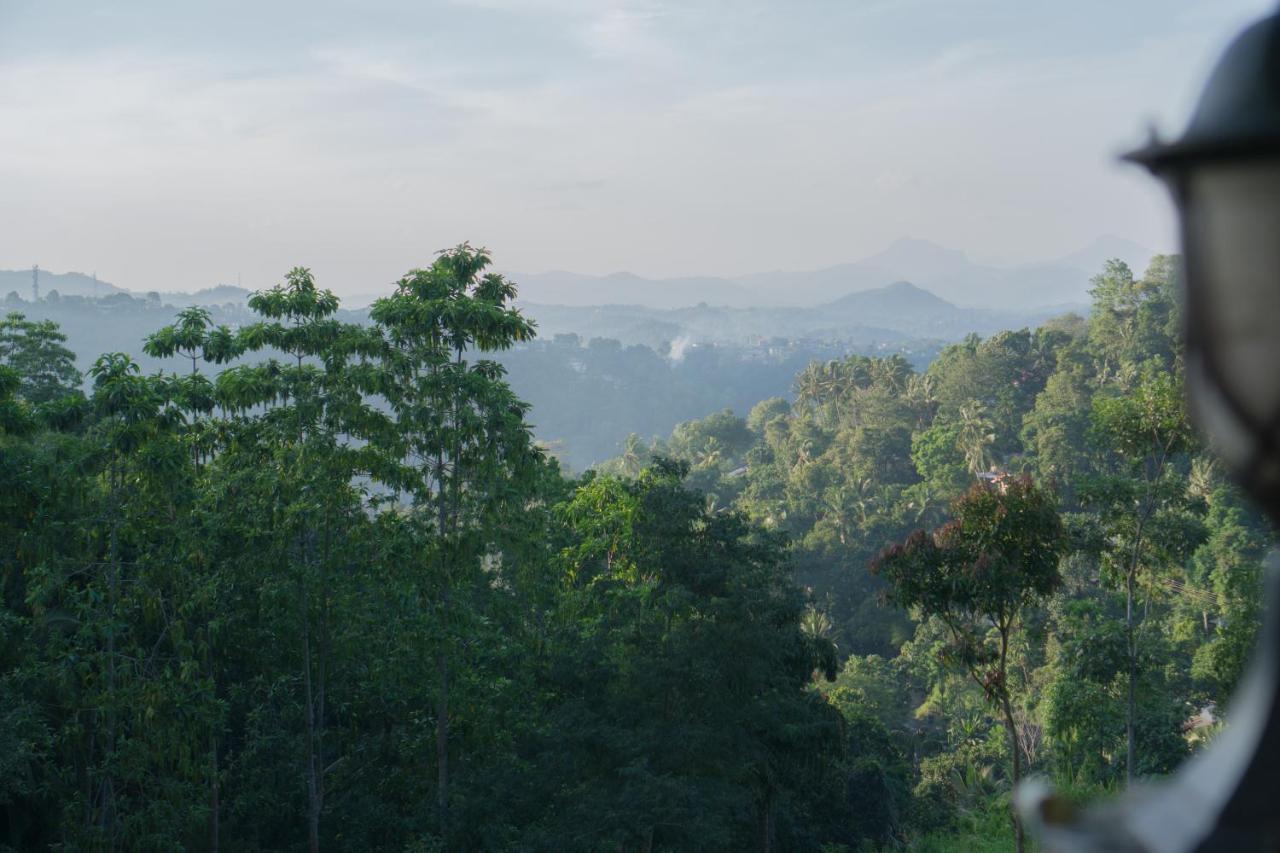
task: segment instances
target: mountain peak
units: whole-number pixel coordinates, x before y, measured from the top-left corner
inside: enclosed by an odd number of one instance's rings
[[[918,312],[954,308],[950,303],[927,290],[905,280],[898,280],[886,286],[850,293],[829,303],[828,307],[843,309],[856,309],[860,311],[898,311]]]
[[[923,293],[932,296],[928,291],[906,280],[897,280],[885,286],[883,290],[887,292],[908,293]]]
[[[895,274],[917,279],[927,279],[940,275],[950,274],[959,268],[969,267],[970,263],[965,253],[959,250],[947,248],[927,240],[918,238],[906,237],[897,239],[884,250],[864,259],[863,263],[889,270]]]
[[[909,236],[904,236],[896,239],[889,245],[885,251],[912,251],[957,254],[963,254],[960,250],[950,249],[928,239]]]
[[[1051,264],[1085,270],[1091,274],[1100,269],[1107,259],[1117,258],[1124,261],[1138,274],[1142,273],[1153,256],[1158,253],[1131,240],[1113,235],[1102,235],[1080,249],[1056,260]]]

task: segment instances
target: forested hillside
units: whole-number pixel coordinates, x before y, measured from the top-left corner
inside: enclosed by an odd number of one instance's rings
[[[651,322],[650,312],[633,306],[616,306],[588,311],[539,309],[535,317],[539,338],[519,342],[492,357],[509,371],[509,383],[530,408],[527,419],[537,437],[566,467],[579,472],[620,452],[627,435],[634,431],[651,438],[667,434],[676,424],[727,407],[744,412],[761,399],[788,392],[792,378],[808,361],[858,353],[901,353],[921,368],[936,355],[943,341],[958,339],[963,322],[953,317],[933,337],[917,338],[882,330],[878,335],[850,335],[850,328],[833,329],[825,336],[788,336],[780,323],[777,334],[748,340],[745,335],[732,335],[732,342],[695,342],[678,326],[657,326],[639,343],[628,333]],[[119,351],[130,355],[147,374],[170,367],[169,363],[142,350],[149,333],[170,322],[176,312],[198,296],[212,323],[236,329],[256,319],[241,299],[213,303],[217,291],[204,291],[191,297],[171,293],[138,298],[121,292],[97,299],[46,293],[38,303],[22,299],[15,291],[0,304],[0,312],[21,314],[27,320],[57,323],[85,379],[99,353]],[[346,323],[369,325],[369,311],[339,308],[333,317]],[[232,357],[228,365],[250,361],[260,355]],[[845,318],[855,323],[858,306],[850,306]],[[708,309],[712,326],[724,309]],[[928,317],[918,323],[928,329]]]
[[[1183,403],[1175,258],[1161,257],[1141,277],[1114,260],[1094,279],[1091,318],[1066,316],[1034,330],[1011,331],[950,345],[921,373],[899,358],[852,357],[810,364],[794,379],[794,404],[780,398],[761,401],[744,419],[728,412],[680,425],[669,438],[651,445],[633,435],[624,454],[601,467],[614,474],[633,475],[653,456],[679,458],[691,467],[687,483],[706,494],[708,509],[741,512],[762,528],[787,534],[797,582],[806,590],[805,631],[835,643],[843,668],[833,688],[819,688],[861,727],[874,718],[893,739],[895,761],[879,765],[888,778],[905,780],[894,803],[895,829],[947,826],[956,849],[976,849],[1004,826],[1012,760],[1084,796],[1170,770],[1219,729],[1259,624],[1261,558],[1273,543],[1273,531],[1229,483],[1186,419]],[[1055,502],[1060,530],[1039,522],[1037,542],[1055,544],[1061,559],[1036,587],[1025,587],[1026,565],[1002,576],[972,529],[983,525],[956,516],[1013,512],[1012,506],[974,507],[983,492],[1016,493],[1024,479]],[[996,587],[1009,623],[979,603]],[[951,578],[937,589],[925,581]]]
[[[1010,782],[1036,771],[1083,798],[1169,771],[1231,719],[1230,696],[1257,628],[1260,562],[1273,534],[1228,484],[1183,412],[1174,258],[1157,258],[1141,277],[1113,261],[1094,279],[1092,314],[951,344],[926,368],[898,355],[813,360],[793,377],[794,402],[778,396],[683,424],[655,443],[635,434],[616,458],[572,479],[537,442],[499,356],[519,345],[532,352],[533,325],[514,308],[515,284],[487,272],[488,254],[465,245],[410,273],[357,324],[304,268],[254,298],[237,329],[191,307],[152,328],[145,354],[171,366],[153,374],[118,352],[95,357],[86,391],[57,324],[9,316],[0,333],[0,849],[759,851],[1012,848]],[[558,341],[594,364],[572,373],[614,375],[621,347]],[[606,407],[565,417],[618,417]]]

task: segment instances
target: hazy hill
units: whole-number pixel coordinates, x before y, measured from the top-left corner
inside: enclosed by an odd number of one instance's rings
[[[1098,273],[1108,258],[1121,258],[1140,274],[1154,252],[1130,241],[1108,235],[1060,258],[1012,267],[975,263],[962,251],[914,238],[901,238],[883,250],[856,261],[815,270],[763,272],[734,278],[703,276],[651,279],[624,272],[595,276],[563,271],[508,274],[518,283],[521,305],[538,306],[539,313],[550,314],[549,307],[629,306],[661,311],[693,308],[701,304],[731,308],[813,308],[839,302],[851,294],[881,289],[895,282],[909,282],[956,307],[1022,312],[1047,308],[1079,307],[1088,304],[1089,279]],[[76,272],[57,274],[41,271],[41,293],[57,290],[61,295],[98,296],[131,291],[100,280],[95,287],[92,277]],[[245,303],[250,291],[222,284],[192,293],[162,292],[161,301],[172,305]],[[28,299],[31,292],[31,270],[0,270],[0,297],[12,291]],[[366,294],[344,298],[345,306],[364,307],[376,296]]]
[[[1003,310],[960,307],[906,280],[864,289],[856,286],[872,279],[846,276],[833,269],[811,280],[810,298],[815,299],[846,284],[854,285],[814,305],[767,305],[757,301],[732,307],[705,300],[679,307],[620,304],[583,305],[541,304],[526,295],[539,289],[520,278],[521,306],[537,323],[544,339],[565,333],[615,339],[626,344],[643,344],[663,353],[673,341],[754,346],[763,340],[815,340],[854,346],[899,346],[912,339],[956,340],[971,332],[984,334],[1004,328],[1035,324],[1059,310],[1014,308]],[[106,351],[129,319],[146,317],[145,325],[125,336],[128,340],[162,325],[177,309],[195,304],[216,308],[215,315],[234,324],[244,313],[249,290],[224,284],[190,293],[168,292],[145,296],[99,281],[97,294],[113,319],[108,328],[95,328],[100,322],[73,305],[62,306],[70,312],[65,320],[93,352]],[[57,292],[65,299],[84,298],[93,294],[93,280],[78,273],[54,274],[41,272],[42,296]],[[20,299],[12,304],[32,315],[56,308],[46,299],[39,308],[29,303],[30,271],[4,272],[10,281],[25,273],[27,288],[10,287]],[[637,294],[644,291],[644,280],[631,276],[611,276],[604,279],[615,290],[595,293]],[[667,282],[671,287],[711,287],[715,279],[680,279]],[[667,289],[659,301],[676,302],[676,289]],[[739,285],[729,285],[744,293],[752,293]],[[926,274],[928,270],[916,266],[917,273]]]
[[[54,291],[63,296],[101,297],[114,293],[126,293],[124,289],[104,281],[95,281],[93,276],[78,272],[54,273],[41,269],[39,273],[39,284],[41,296],[45,296]],[[15,291],[25,299],[30,299],[32,288],[32,272],[30,268],[22,270],[0,270],[0,297]]]
[[[139,297],[146,296],[143,292],[130,290],[79,272],[54,273],[41,268],[39,272],[39,285],[42,298],[55,291],[61,296],[76,296],[90,298],[100,298],[115,294],[126,294]],[[241,287],[220,284],[192,292],[159,292],[160,302],[173,306],[245,304],[251,292]],[[0,270],[0,298],[14,291],[24,300],[30,300],[32,291],[32,270]]]
[[[1052,266],[1089,270],[1099,272],[1107,260],[1117,258],[1126,262],[1137,273],[1141,273],[1155,252],[1127,239],[1108,235],[1097,239],[1087,246],[1054,261]]]
[[[885,287],[852,293],[835,300],[822,307],[825,313],[888,316],[899,316],[913,313],[934,315],[955,310],[956,306],[907,281],[897,281]]]
[[[251,292],[245,288],[224,284],[220,284],[214,287],[198,290],[192,293],[178,292],[164,292],[159,295],[164,303],[182,307],[190,305],[223,305],[229,303],[239,305],[246,304]]]
[[[960,250],[946,248],[926,240],[907,238],[896,241],[884,250],[857,261],[809,271],[772,271],[731,278],[702,277],[649,279],[627,273],[592,277],[574,273],[511,274],[520,286],[521,301],[545,305],[578,306],[620,304],[669,309],[705,304],[730,307],[775,306],[811,307],[828,304],[851,293],[879,288],[896,281],[909,281],[958,306],[1002,310],[1021,310],[1088,303],[1089,278],[1098,273],[1107,258],[1119,257],[1141,273],[1154,252],[1122,238],[1103,237],[1069,255],[1043,262],[1007,267],[976,263]]]
[[[796,304],[819,304],[833,300],[846,293],[878,287],[895,280],[907,280],[959,306],[995,309],[1026,309],[1052,306],[1088,304],[1089,279],[1098,273],[1107,259],[1119,257],[1141,273],[1154,253],[1134,243],[1114,237],[1104,237],[1066,256],[1045,262],[1008,267],[981,264],[971,261],[962,251],[945,248],[925,240],[906,238],[897,241],[886,249],[857,262],[806,272],[776,272],[750,276],[737,280],[757,293],[779,299],[786,297]]]
[[[1061,311],[1056,308],[1039,308],[999,310],[959,307],[911,283],[899,281],[887,286],[847,293],[824,304],[809,307],[779,306],[728,307],[705,304],[667,310],[635,305],[575,306],[522,303],[523,310],[538,323],[540,336],[547,337],[567,333],[614,338],[625,343],[643,344],[659,349],[671,341],[748,344],[771,338],[820,340],[860,346],[902,343],[911,339],[956,340],[971,332],[984,333],[1036,324]]]
[[[586,306],[591,305],[641,305],[652,308],[672,308],[685,307],[704,302],[716,305],[744,306],[754,304],[756,295],[749,289],[728,279],[712,277],[688,277],[665,279],[647,279],[624,271],[604,276],[592,276],[560,271],[537,274],[512,274],[519,287],[523,301],[552,305]]]

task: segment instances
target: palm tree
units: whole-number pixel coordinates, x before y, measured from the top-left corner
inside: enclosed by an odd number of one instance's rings
[[[620,468],[625,475],[633,477],[639,474],[644,464],[644,456],[649,451],[640,436],[633,432],[627,436],[620,460]]]
[[[903,395],[915,413],[917,429],[927,427],[932,421],[937,408],[938,402],[936,394],[936,382],[929,373],[909,375],[904,388]]]
[[[828,488],[823,495],[823,503],[828,517],[835,522],[838,540],[841,545],[847,545],[850,532],[853,526],[852,511],[856,504],[851,491],[848,486],[841,485]]]
[[[833,634],[834,626],[829,616],[824,612],[809,605],[801,616],[800,627],[802,632],[811,639],[830,640]]]
[[[815,409],[819,405],[824,395],[824,365],[817,361],[812,361],[797,375],[793,385],[793,389],[796,395],[796,403],[799,408]]]
[[[700,469],[713,467],[719,463],[723,455],[723,446],[719,439],[714,436],[708,436],[700,448],[695,449],[694,467]]]
[[[1213,491],[1218,478],[1218,464],[1214,458],[1205,456],[1198,456],[1192,459],[1188,477],[1188,493],[1194,496],[1207,499]]]
[[[990,468],[992,461],[991,448],[996,438],[992,421],[985,407],[979,402],[975,400],[959,407],[959,434],[957,440],[969,471],[976,476]]]
[[[913,487],[915,495],[906,505],[906,509],[911,512],[913,521],[917,525],[925,524],[928,518],[930,523],[935,524],[940,520],[937,516],[939,510],[945,507],[945,503],[929,490],[927,483],[922,482]]]
[[[882,388],[896,395],[901,394],[908,386],[915,375],[908,361],[901,354],[896,354],[887,358],[880,358],[872,360],[868,368],[872,384]]]

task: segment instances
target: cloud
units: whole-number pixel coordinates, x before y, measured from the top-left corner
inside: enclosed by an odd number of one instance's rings
[[[665,14],[661,6],[654,4],[626,4],[612,7],[591,15],[580,28],[582,41],[593,56],[614,61],[635,62],[650,66],[669,67],[681,59],[680,53],[663,38],[658,25]]]
[[[550,182],[535,185],[535,189],[542,192],[555,193],[572,193],[591,192],[600,190],[607,186],[607,182],[602,179],[577,179]]]
[[[429,78],[421,68],[414,67],[392,58],[381,52],[340,45],[332,45],[313,48],[311,54],[320,64],[326,66],[336,75],[348,78],[430,91]]]
[[[467,238],[493,245],[502,264],[522,268],[634,269],[647,274],[729,273],[843,260],[874,250],[903,233],[927,233],[944,242],[987,253],[1062,251],[1111,230],[1151,244],[1159,190],[1118,175],[1108,156],[1152,114],[1180,117],[1218,46],[1206,32],[1226,29],[1262,0],[1227,0],[1161,16],[1156,0],[1028,10],[1010,0],[958,5],[920,0],[773,3],[760,0],[457,0],[427,4],[291,5],[238,40],[221,16],[158,3],[120,18],[94,17],[102,38],[67,38],[43,4],[29,4],[22,20],[43,19],[41,27],[0,32],[0,179],[7,191],[0,232],[21,258],[0,254],[0,265],[26,263],[27,246],[49,246],[41,264],[57,268],[56,246],[73,246],[76,265],[100,269],[146,256],[151,270],[126,284],[163,287],[166,268],[205,264],[203,252],[235,256],[238,268],[276,270],[304,260],[353,277],[385,263],[391,276],[408,256]],[[1116,24],[1099,32],[1095,19],[1105,13]]]
[[[897,171],[886,171],[875,176],[871,183],[875,189],[887,192],[892,192],[915,187],[921,183],[917,174]]]

